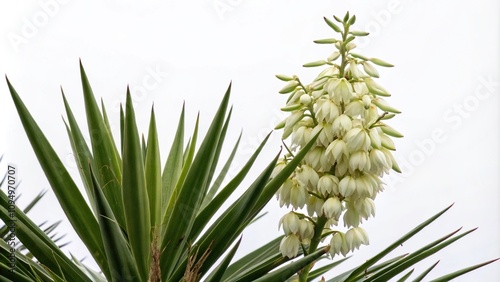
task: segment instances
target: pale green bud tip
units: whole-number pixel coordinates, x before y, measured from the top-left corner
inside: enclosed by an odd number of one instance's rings
[[[286,121],[288,119],[285,119],[283,120],[279,123],[276,125],[274,129],[277,130],[281,129],[285,127]]]
[[[364,31],[350,31],[349,33],[355,36],[365,36],[369,35],[369,33]]]
[[[293,80],[294,78],[289,76],[278,74],[274,76],[278,77],[277,78],[283,81],[287,82]]]
[[[287,112],[291,112],[299,109],[303,106],[300,104],[294,104],[289,106],[283,107],[282,106],[281,110]]]
[[[339,59],[340,53],[341,52],[335,51],[326,59],[329,61],[333,61],[337,59],[338,57]]]
[[[367,87],[370,92],[377,95],[386,97],[390,96],[390,92],[389,94],[388,91],[381,86],[376,83],[369,77],[368,77],[364,79],[364,81]]]
[[[404,135],[400,133],[400,132],[393,128],[388,125],[384,124],[381,126],[381,130],[386,134],[393,137],[397,138],[401,138],[405,136]]]
[[[379,76],[379,74],[375,67],[368,62],[365,61],[361,63],[365,72],[372,77],[374,77],[378,78]]]
[[[341,32],[341,29],[334,23],[330,20],[328,18],[324,17],[324,20],[328,25],[331,28],[335,31],[339,33]]]
[[[326,64],[327,62],[324,60],[319,60],[317,61],[316,61],[304,64],[303,67],[313,67],[322,66]]]
[[[377,58],[370,58],[369,61],[370,61],[377,65],[385,67],[394,67],[394,65]]]
[[[338,40],[333,38],[328,38],[324,39],[321,39],[315,40],[312,42],[319,44],[333,44],[337,42],[338,42]]]
[[[291,81],[286,85],[279,91],[280,94],[284,94],[292,92],[299,84],[297,81],[293,80],[294,81]]]
[[[380,98],[377,98],[372,100],[373,104],[374,104],[383,111],[389,112],[397,114],[401,113],[402,112],[398,110],[389,105],[386,101]]]
[[[367,61],[367,60],[371,60],[369,58],[359,54],[355,53],[351,53],[353,52],[349,53],[352,57]]]

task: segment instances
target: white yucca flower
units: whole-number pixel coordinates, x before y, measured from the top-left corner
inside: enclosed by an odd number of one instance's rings
[[[294,172],[279,190],[277,194],[281,205],[293,208],[293,220],[293,230],[286,226],[285,235],[294,234],[284,238],[280,247],[283,256],[295,256],[296,243],[300,242],[304,246],[318,246],[318,238],[311,235],[312,226],[323,224],[325,232],[331,230],[333,235],[330,241],[330,253],[332,257],[340,254],[344,255],[368,243],[368,237],[365,230],[358,226],[370,217],[375,216],[375,198],[384,188],[381,178],[391,170],[400,171],[392,153],[395,149],[395,145],[391,137],[403,137],[400,132],[386,124],[387,120],[400,113],[383,98],[390,96],[389,92],[374,80],[380,76],[374,64],[381,66],[393,66],[388,63],[349,52],[357,46],[351,41],[325,39],[321,42],[331,41],[336,49],[327,59],[306,64],[307,67],[327,66],[313,81],[305,86],[295,76],[284,78],[288,83],[281,92],[289,95],[287,106],[282,110],[291,112],[290,116],[280,124],[280,128],[284,128],[283,139],[291,135],[291,145],[287,148],[290,155],[307,145],[313,137],[317,138]],[[337,229],[340,220],[348,230],[344,233]],[[296,217],[304,206],[307,211],[307,215]],[[354,36],[363,36],[367,33],[357,31],[350,33]],[[335,30],[342,29],[332,22],[327,22]],[[300,232],[296,233],[297,219],[300,218]],[[285,230],[285,216],[280,222]]]

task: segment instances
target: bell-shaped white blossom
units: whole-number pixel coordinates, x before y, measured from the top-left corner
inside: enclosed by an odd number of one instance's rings
[[[366,109],[365,108],[363,102],[359,100],[355,100],[346,105],[344,114],[348,115],[354,118],[362,115]]]
[[[318,133],[320,134],[316,140],[317,145],[320,146],[327,147],[333,139],[334,137],[333,127],[331,123],[323,122],[321,122],[316,125],[312,131],[312,136],[314,136]]]
[[[336,255],[342,254],[345,258],[350,249],[345,238],[344,234],[340,232],[336,232],[332,237],[330,241],[330,251],[329,251],[332,258]]]
[[[301,183],[306,186],[309,191],[314,191],[316,188],[319,179],[319,175],[318,174],[312,167],[306,164],[303,164],[297,169],[296,178]]]
[[[305,146],[311,139],[313,135],[312,136],[312,132],[314,125],[313,120],[309,117],[304,117],[302,120],[297,123],[293,129],[292,136],[292,140],[293,144],[300,146]]]
[[[312,217],[316,213],[317,216],[322,216],[323,213],[322,210],[324,204],[324,200],[317,197],[313,195],[312,195],[308,198],[307,203],[307,209],[308,215]]]
[[[362,245],[367,245],[369,244],[369,240],[368,236],[366,232],[363,228],[359,227],[355,227],[348,230],[345,234],[345,238],[347,245],[352,252],[356,249],[360,249],[358,248]]]
[[[349,151],[346,144],[344,140],[340,139],[335,139],[334,141],[330,143],[325,152],[331,158],[332,162],[336,162],[349,155]]]
[[[298,216],[293,212],[289,212],[282,217],[279,222],[279,228],[283,227],[283,232],[284,230],[285,235],[293,234],[297,234],[299,230],[300,224],[300,220]]]
[[[355,127],[348,131],[344,137],[344,139],[350,152],[353,152],[361,150],[367,151],[370,147],[371,143],[371,141],[368,134],[365,129],[359,127]]]
[[[361,198],[354,201],[354,207],[360,216],[366,220],[370,217],[374,217],[375,215],[375,205],[374,201],[370,198]]]
[[[314,226],[309,220],[301,219],[299,223],[299,228],[298,235],[302,242],[302,244],[309,244],[311,238],[312,239],[314,235]]]
[[[388,160],[385,153],[381,150],[377,149],[372,149],[369,154],[369,156],[371,164],[371,172],[380,176],[383,172],[388,173],[392,166],[392,163],[390,159]]]
[[[351,175],[347,175],[342,178],[339,183],[339,190],[340,194],[344,197],[348,197],[352,195],[356,190],[356,180],[355,178],[350,176]]]
[[[331,167],[333,164],[330,159],[325,153],[326,149],[322,146],[316,146],[308,152],[304,158],[305,163],[309,165],[318,172],[329,171]]]
[[[325,202],[323,206],[323,214],[328,218],[333,218],[338,219],[340,216],[342,212],[342,205],[338,197],[329,197]]]
[[[278,191],[278,197],[280,201],[280,206],[286,205],[288,208],[290,204],[295,209],[304,207],[308,197],[308,193],[307,189],[304,184],[295,179],[288,178],[283,184]]]
[[[331,174],[327,173],[324,174],[324,175],[320,177],[317,183],[317,192],[327,198],[330,194],[331,195],[339,194],[339,189],[338,187],[339,183],[339,179],[335,176]]]
[[[332,123],[334,119],[338,116],[340,111],[338,107],[334,102],[333,100],[326,98],[320,98],[322,99],[318,99],[315,105],[315,115],[318,122],[323,122]]]
[[[343,220],[345,228],[346,227],[358,227],[361,222],[361,218],[358,212],[353,208],[348,205],[343,216]]]
[[[331,78],[325,86],[330,97],[331,98],[338,104],[343,103],[349,103],[350,100],[353,94],[353,92],[352,85],[344,78]]]
[[[332,127],[333,134],[337,136],[342,136],[348,131],[352,128],[352,122],[350,117],[344,114],[343,114],[339,116],[334,120]]]
[[[349,168],[352,173],[356,170],[365,171],[369,171],[371,167],[371,164],[370,157],[367,151],[360,150],[360,151],[353,152],[350,156],[349,161]]]
[[[301,243],[299,238],[296,234],[291,234],[286,236],[281,240],[280,247],[280,251],[283,256],[283,257],[294,258],[298,253],[299,248]]]

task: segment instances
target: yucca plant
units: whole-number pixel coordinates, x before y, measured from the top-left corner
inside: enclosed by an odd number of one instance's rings
[[[229,106],[231,84],[228,88],[205,136],[199,136],[197,119],[192,135],[186,138],[184,105],[175,131],[175,135],[166,160],[160,160],[160,150],[164,149],[158,140],[155,113],[152,108],[146,137],[140,136],[130,93],[127,89],[125,106],[120,111],[120,138],[112,135],[104,101],[99,107],[81,62],[80,70],[88,130],[89,144],[76,119],[66,97],[62,92],[66,113],[65,126],[83,184],[82,190],[77,186],[9,80],[7,84],[23,126],[37,158],[65,214],[100,269],[92,270],[74,257],[69,258],[54,241],[21,210],[16,207],[15,234],[31,255],[9,248],[2,239],[0,246],[0,281],[211,281],[242,282],[313,281],[347,259],[343,258],[316,269],[312,267],[320,259],[347,251],[344,243],[319,246],[322,239],[341,232],[324,229],[328,218],[315,210],[317,218],[307,218],[316,229],[312,238],[308,232],[295,230],[292,220],[285,223],[287,232],[236,261],[232,261],[242,239],[239,234],[259,216],[265,206],[277,192],[283,203],[292,204],[294,209],[304,205],[301,197],[286,198],[287,181],[296,177],[297,170],[311,164],[313,148],[331,142],[320,128],[283,154],[277,150],[276,155],[236,200],[222,211],[222,207],[241,185],[269,137],[267,136],[239,172],[232,179],[225,179],[237,151],[239,139],[233,147],[230,156],[224,162],[220,159],[227,133],[232,110]],[[386,281],[403,274],[399,281],[405,281],[412,273],[410,267],[473,231],[457,234],[458,230],[434,241],[410,254],[396,256],[383,261],[387,255],[442,215],[449,207],[416,227],[384,250],[361,265],[332,278],[327,281]],[[325,85],[314,81],[314,86],[304,87],[297,78],[280,76],[289,83],[284,93],[293,92],[289,100],[293,100],[286,110],[293,111],[302,110],[301,118],[307,109],[312,117],[315,110],[310,102],[317,98],[311,91],[321,91]],[[368,33],[342,31],[334,22],[325,19],[333,30],[343,35],[341,42],[335,39],[321,40],[317,43],[337,44],[340,52],[327,61],[315,62],[306,66],[329,64],[341,55],[340,69],[346,67],[345,58],[362,60],[368,67],[368,72],[375,73],[368,62],[387,64],[379,60],[366,60],[363,56],[348,57],[347,43],[354,40],[347,36],[364,36]],[[0,217],[6,225],[9,221],[9,197],[2,191],[0,195]],[[446,281],[492,262],[488,261],[441,277],[435,281]],[[293,118],[284,123],[286,137],[291,134],[300,118]],[[334,17],[345,28],[355,23],[355,18],[347,15],[342,19]],[[323,196],[312,190],[310,196],[330,198],[333,188],[322,187]],[[300,237],[299,245],[290,247],[287,240],[291,235]],[[17,259],[14,269],[10,267],[8,257],[13,252]],[[421,281],[436,264],[416,277],[414,281]],[[375,95],[383,95],[384,89],[369,89]],[[346,191],[342,191],[342,201],[347,198]],[[286,155],[286,161],[279,161],[281,155]],[[384,166],[383,171],[398,166]],[[316,169],[324,176],[320,164]],[[385,114],[377,122],[391,115]],[[328,215],[338,214],[329,210]]]
[[[91,144],[87,144],[64,93],[62,94],[67,116],[65,126],[79,169],[87,199],[82,194],[10,82],[6,81],[29,140],[52,188],[68,219],[101,270],[93,271],[73,258],[69,259],[55,243],[20,210],[16,208],[16,236],[33,255],[36,262],[16,251],[18,262],[16,269],[11,272],[3,261],[0,265],[5,277],[14,281],[129,281],[197,281],[203,276],[208,281],[233,281],[250,281],[237,278],[243,269],[252,280],[261,277],[290,259],[280,258],[278,248],[263,249],[229,265],[239,243],[238,236],[255,219],[305,154],[308,148],[304,149],[288,167],[271,180],[269,178],[277,162],[279,152],[240,197],[214,219],[215,214],[240,185],[252,166],[269,136],[265,139],[236,176],[221,187],[238,147],[236,143],[229,158],[215,175],[232,111],[228,109],[231,85],[227,90],[208,130],[198,148],[198,120],[191,137],[185,144],[184,107],[181,113],[173,142],[166,161],[161,165],[154,110],[152,110],[147,139],[140,138],[130,94],[127,89],[125,108],[120,113],[120,140],[117,144],[111,132],[104,104],[99,108],[82,65],[80,64],[81,78]],[[293,273],[325,253],[323,249],[283,268]],[[8,221],[8,196],[2,191],[0,216],[4,222]],[[251,267],[245,263],[258,257],[260,262]],[[226,252],[226,256],[222,261],[218,261]]]

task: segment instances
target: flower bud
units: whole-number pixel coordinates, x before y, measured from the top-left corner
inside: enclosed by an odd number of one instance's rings
[[[348,43],[347,43],[345,47],[347,51],[350,51],[356,48],[357,47],[355,43],[351,42],[350,42]]]
[[[293,80],[294,78],[289,76],[278,74],[274,76],[278,77],[277,78],[283,81],[287,82]]]
[[[302,119],[304,115],[302,111],[296,111],[292,113],[286,120],[283,132],[283,137],[281,138],[285,139],[289,137],[293,130],[293,127]]]
[[[310,96],[311,95],[306,94],[302,94],[304,95],[301,95],[300,99],[300,103],[304,105],[308,105],[310,104],[312,100]]]
[[[362,100],[363,105],[365,109],[367,109],[371,106],[372,100],[370,96],[371,95],[363,95],[361,100]]]
[[[379,97],[375,99],[373,99],[373,104],[374,104],[383,111],[394,113],[396,113],[398,114],[402,112],[392,107],[383,99]]]
[[[340,53],[341,52],[336,51],[335,51],[326,59],[329,61],[335,61],[338,57],[339,59]]]
[[[366,77],[366,75],[365,75],[358,69],[357,65],[353,59],[349,64],[349,69],[350,77],[357,79],[364,77]]]
[[[279,92],[280,94],[284,94],[292,92],[299,84],[297,81],[293,80],[286,84]]]
[[[327,62],[324,60],[320,60],[316,61],[304,64],[303,67],[315,67],[325,65]]]
[[[374,94],[387,97],[390,96],[390,95],[387,90],[386,90],[381,86],[374,82],[372,78],[366,77],[368,78],[364,78],[366,85],[370,92]]]
[[[384,134],[380,134],[381,142],[382,146],[390,150],[396,150],[393,141],[388,136]]]
[[[379,74],[375,67],[368,62],[366,61],[361,62],[361,63],[365,72],[372,77],[374,77],[378,78],[379,76]]]
[[[375,64],[379,65],[380,66],[389,67],[393,67],[395,66],[391,64],[380,59],[374,58],[370,58],[369,60]]]
[[[371,145],[373,148],[377,148],[377,149],[381,147],[381,140],[380,133],[381,131],[379,127],[374,127],[369,130],[369,135],[371,143]]]
[[[380,127],[382,131],[383,132],[388,135],[396,138],[400,138],[404,137],[400,132],[395,129],[384,123],[380,123],[383,125]]]

